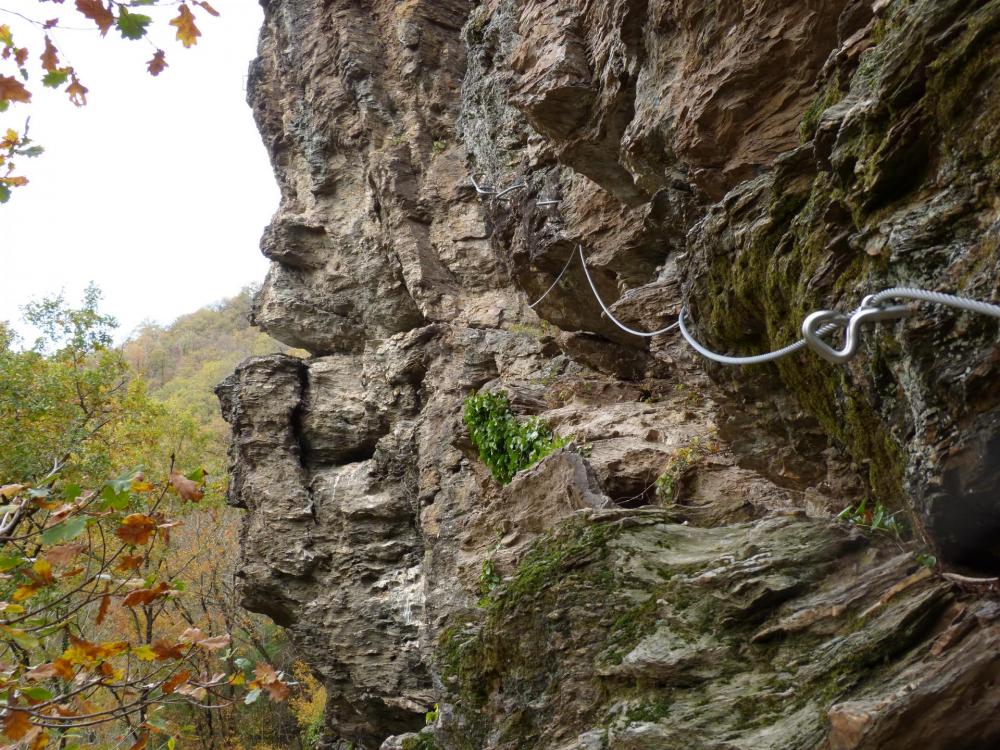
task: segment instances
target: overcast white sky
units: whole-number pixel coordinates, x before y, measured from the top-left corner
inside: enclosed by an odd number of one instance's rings
[[[117,317],[125,335],[144,319],[165,322],[234,293],[249,282],[262,281],[268,266],[258,251],[259,235],[277,206],[278,192],[245,97],[247,65],[254,55],[262,13],[255,0],[211,0],[221,17],[212,19],[195,7],[202,36],[194,48],[183,49],[167,22],[177,7],[147,13],[157,17],[150,39],[166,52],[169,67],[156,79],[145,71],[154,48],[144,41],[126,42],[112,29],[104,40],[96,33],[55,29],[50,32],[66,63],[75,66],[89,92],[87,107],[75,108],[62,92],[31,85],[34,97],[30,105],[16,104],[0,116],[0,128],[22,129],[25,116],[31,114],[30,136],[47,151],[36,159],[21,159],[20,169],[31,181],[0,208],[0,319],[17,323],[23,303],[64,290],[69,301],[79,301],[82,289],[92,280],[104,291],[104,311]],[[44,20],[58,14],[75,28],[91,25],[68,2],[61,6],[30,0],[0,0],[0,23],[11,26],[18,46],[31,46],[33,74],[42,49],[41,32],[5,10]]]

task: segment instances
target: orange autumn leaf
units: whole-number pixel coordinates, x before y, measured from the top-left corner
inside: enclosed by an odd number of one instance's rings
[[[58,67],[59,62],[57,52],[48,35],[45,35],[45,48],[40,57],[43,69],[47,71],[55,71]]]
[[[194,22],[194,17],[187,5],[182,3],[179,9],[179,15],[168,23],[175,26],[177,30],[176,38],[186,47],[190,47],[196,44],[197,39],[201,34]]]
[[[52,665],[56,675],[66,680],[71,680],[74,676],[73,664],[68,660],[62,657],[55,659]]]
[[[165,61],[165,53],[161,50],[158,49],[154,54],[153,58],[147,62],[147,68],[149,73],[154,77],[159,75],[168,65]]]
[[[76,0],[76,6],[79,12],[96,23],[100,30],[103,37],[107,32],[115,22],[114,14],[103,4],[101,0]]]
[[[111,600],[109,595],[106,593],[102,596],[95,622],[98,626],[102,624],[109,610]]]
[[[263,689],[267,692],[271,700],[277,702],[284,702],[290,696],[290,689],[286,683],[279,680],[275,682],[263,685]]]
[[[163,684],[162,688],[163,694],[172,694],[181,685],[186,682],[191,676],[191,672],[186,670],[174,675]]]
[[[138,739],[128,750],[144,750],[147,746],[149,738],[149,733],[145,731]]]
[[[251,682],[251,686],[265,690],[268,694],[271,700],[278,702],[282,702],[286,700],[290,694],[290,690],[288,684],[281,680],[278,674],[271,665],[262,662],[257,665],[254,672],[256,679]]]
[[[151,517],[140,513],[129,514],[123,521],[115,534],[126,543],[133,546],[145,545],[156,532],[157,521]]]
[[[157,660],[182,659],[186,653],[185,644],[180,643],[172,644],[168,641],[160,639],[152,643],[152,648]]]
[[[171,471],[170,478],[170,482],[173,488],[182,499],[193,502],[198,502],[204,497],[204,493],[197,483],[176,471]]]
[[[163,597],[171,590],[168,584],[162,581],[153,587],[148,589],[140,589],[132,592],[125,597],[123,601],[123,605],[129,607],[133,607],[150,604],[157,599]]]
[[[28,714],[22,711],[18,711],[13,709],[8,709],[6,714],[3,719],[3,734],[12,740],[16,741],[25,737],[32,727]]]
[[[0,75],[0,102],[6,101],[23,102],[30,102],[31,98],[31,93],[26,90],[22,83],[13,77]]]
[[[126,572],[138,569],[143,563],[145,559],[145,555],[124,555],[115,566],[116,571]]]
[[[70,85],[65,89],[72,103],[77,106],[83,106],[87,104],[86,95],[89,90],[81,84],[76,76],[72,75]]]
[[[65,650],[60,658],[70,665],[75,664],[92,665],[121,654],[128,650],[128,643],[123,641],[112,641],[95,644],[69,634],[70,647]],[[54,663],[59,667],[59,658]]]

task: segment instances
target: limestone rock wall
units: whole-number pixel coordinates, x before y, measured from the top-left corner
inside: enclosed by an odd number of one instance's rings
[[[1000,387],[997,321],[929,308],[905,322],[866,329],[861,355],[843,368],[803,351],[775,365],[730,369],[708,364],[672,333],[644,340],[624,332],[603,316],[577,260],[552,287],[579,245],[601,296],[627,326],[663,328],[685,307],[701,340],[728,353],[752,353],[788,344],[812,309],[855,307],[863,295],[891,285],[919,285],[996,301],[999,291],[1000,3],[984,0],[485,0],[263,0],[266,16],[249,96],[281,189],[281,203],[260,247],[273,263],[252,311],[258,326],[312,356],[249,359],[218,390],[232,432],[230,502],[247,509],[240,575],[245,605],[281,623],[330,694],[324,747],[573,750],[644,748],[990,748],[1000,743],[999,612],[988,577],[1000,570]],[[506,390],[517,414],[540,416],[573,443],[500,488],[477,458],[461,421],[462,400],[481,388]],[[898,512],[910,530],[902,538],[866,533],[834,516],[863,498]],[[497,190],[513,187],[502,199],[479,195],[469,177]]]

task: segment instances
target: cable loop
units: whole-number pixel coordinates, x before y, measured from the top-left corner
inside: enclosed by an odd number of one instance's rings
[[[589,285],[595,297],[603,311],[610,321],[625,332],[641,337],[649,338],[669,332],[680,325],[680,320],[666,327],[656,331],[650,332],[644,332],[633,329],[620,322],[611,312],[602,300],[591,276],[583,252],[582,245],[578,245],[578,252],[585,275]]]

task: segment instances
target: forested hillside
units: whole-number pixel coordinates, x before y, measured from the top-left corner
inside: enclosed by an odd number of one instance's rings
[[[214,439],[213,459],[224,454],[228,434],[213,389],[238,363],[251,356],[280,352],[289,352],[289,348],[249,324],[248,319],[253,290],[249,286],[234,297],[209,305],[179,318],[169,325],[150,323],[142,325],[130,338],[124,347],[125,358],[145,382],[152,398],[166,405],[173,411],[189,415],[210,432]]]
[[[240,516],[225,504],[225,441],[213,388],[220,377],[247,355],[288,350],[250,328],[246,316],[251,290],[191,314],[167,326],[147,325],[121,347],[114,345],[116,322],[100,311],[100,291],[91,286],[78,308],[59,297],[26,304],[23,318],[42,334],[36,342],[22,342],[7,324],[0,323],[0,633],[6,650],[0,657],[0,684],[11,695],[0,732],[31,747],[155,748],[170,747],[258,750],[275,747],[309,747],[323,715],[324,691],[301,666],[294,663],[281,627],[242,609],[234,578]]]

